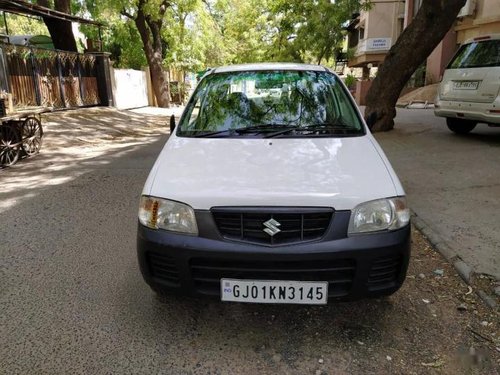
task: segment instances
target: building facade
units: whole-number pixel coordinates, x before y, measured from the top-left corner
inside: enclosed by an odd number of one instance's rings
[[[422,3],[422,0],[372,0],[372,9],[355,14],[347,27],[348,33],[348,67],[353,68],[358,67],[363,69],[363,77],[368,78],[371,67],[377,67],[384,59],[390,48],[405,28],[411,23]],[[467,0],[466,4],[461,10],[454,25],[428,58],[424,68],[420,70],[425,73],[425,83],[429,84],[438,82],[441,78],[443,71],[461,43],[472,38],[496,33],[500,33],[500,0]]]
[[[353,15],[353,18],[347,28],[348,32],[348,54],[349,56],[348,67],[355,67],[366,68],[370,63],[370,67],[376,67],[383,61],[388,51],[404,29],[405,4],[404,0],[399,1],[373,0],[371,9],[367,11],[362,11],[358,14]]]

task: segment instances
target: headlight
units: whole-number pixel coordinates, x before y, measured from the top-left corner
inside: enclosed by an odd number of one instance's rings
[[[153,229],[162,229],[170,231],[198,235],[198,230],[194,212],[192,208],[185,204],[174,201],[147,196],[142,196],[140,201],[139,214],[139,222],[143,225]]]
[[[406,205],[406,199],[403,197],[396,197],[394,198],[382,199],[366,202],[359,205],[352,211],[348,230],[349,234],[364,233],[369,232],[398,229],[408,224],[410,220],[410,214],[409,209]]]

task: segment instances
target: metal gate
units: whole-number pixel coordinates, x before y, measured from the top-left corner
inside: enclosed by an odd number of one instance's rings
[[[100,104],[97,77],[96,57],[91,54],[82,54],[6,44],[1,45],[5,55],[10,87],[10,91],[13,95],[14,107],[19,108],[38,106],[61,108],[67,108],[94,105]]]

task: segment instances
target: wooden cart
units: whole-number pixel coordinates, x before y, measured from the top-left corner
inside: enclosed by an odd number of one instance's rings
[[[49,111],[46,109],[38,109],[34,110],[19,111],[0,118],[0,169],[14,165],[20,158],[34,155],[38,153],[42,145],[43,130],[41,120],[41,113]]]

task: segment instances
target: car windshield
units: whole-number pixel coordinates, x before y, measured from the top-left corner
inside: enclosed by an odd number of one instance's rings
[[[218,73],[210,74],[201,81],[189,103],[181,120],[177,135],[192,137],[266,137],[355,136],[365,134],[362,123],[348,95],[336,76],[328,72],[306,71],[247,71],[243,72]]]
[[[500,40],[486,40],[488,41],[475,42],[462,45],[449,65],[448,69],[470,68],[487,67],[500,66]]]

